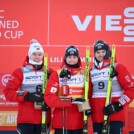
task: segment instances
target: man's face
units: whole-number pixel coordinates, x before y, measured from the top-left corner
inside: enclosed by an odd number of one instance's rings
[[[96,50],[95,56],[97,60],[101,62],[106,54],[106,50],[98,50],[97,52]]]

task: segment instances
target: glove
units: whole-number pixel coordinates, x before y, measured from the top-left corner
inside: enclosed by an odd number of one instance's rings
[[[104,115],[108,115],[109,117],[109,115],[114,113],[123,109],[123,106],[118,102],[114,102],[114,103],[109,105],[105,107],[104,107],[103,111]]]
[[[111,79],[112,78],[118,75],[118,73],[116,69],[112,66],[112,71],[110,75]]]
[[[42,106],[42,110],[44,111],[48,111],[50,108],[50,106],[49,108],[45,102],[44,102]]]
[[[70,79],[71,77],[70,72],[67,68],[63,68],[60,73],[60,78],[68,77],[66,78]]]
[[[32,93],[28,93],[24,96],[24,100],[27,101],[38,102],[42,102],[44,100],[43,96],[45,96],[41,93],[34,92]]]
[[[87,109],[89,110],[85,110],[85,115],[87,116],[91,116],[91,109]]]
[[[72,98],[71,102],[73,103],[71,104],[81,104],[85,102],[85,99],[83,98]]]

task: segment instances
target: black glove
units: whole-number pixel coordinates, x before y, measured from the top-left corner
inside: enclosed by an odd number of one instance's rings
[[[40,102],[42,102],[44,100],[43,96],[45,96],[41,93],[34,92],[32,93],[28,93],[24,96],[24,100],[27,101]]]
[[[104,107],[103,111],[104,115],[108,115],[109,117],[109,115],[114,113],[118,111],[123,109],[123,106],[118,102],[114,102],[114,103],[109,105],[105,107]]]
[[[87,116],[91,116],[91,109],[87,109],[89,110],[85,110],[85,115]]]
[[[49,107],[48,107],[46,103],[43,103],[42,108],[43,111],[47,111],[51,108]]]
[[[70,79],[71,77],[70,71],[66,68],[63,68],[60,73],[60,78],[68,77],[66,78]]]
[[[113,67],[112,66],[112,71],[110,75],[111,79],[112,78],[118,75],[118,74],[117,70]]]
[[[86,101],[85,100],[84,98],[83,98],[72,98],[71,102],[73,103],[71,104],[81,104]]]

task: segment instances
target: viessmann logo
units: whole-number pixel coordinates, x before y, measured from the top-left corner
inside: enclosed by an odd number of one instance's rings
[[[124,33],[124,36],[123,41],[126,42],[133,42],[134,40],[134,7],[127,7],[129,8],[125,8],[123,12],[123,15],[106,15],[105,18],[105,22],[102,21],[102,17],[105,17],[101,15],[88,15],[86,16],[84,21],[82,23],[79,16],[77,15],[72,15],[72,18],[79,32],[80,31],[86,31],[89,25],[91,25],[90,23],[95,20],[95,31],[102,31],[102,26],[105,25],[105,31],[120,31]],[[124,26],[120,25],[123,23]],[[106,24],[103,24],[104,23]]]

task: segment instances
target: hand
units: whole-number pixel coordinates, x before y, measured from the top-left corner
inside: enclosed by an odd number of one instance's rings
[[[87,116],[91,116],[91,109],[87,109],[89,110],[85,110],[85,115]]]
[[[123,106],[118,102],[114,102],[114,103],[109,105],[105,107],[104,107],[103,111],[104,115],[108,115],[109,117],[109,115],[114,113],[123,109]]]
[[[118,75],[118,74],[117,70],[113,67],[112,66],[112,71],[110,75],[111,79],[112,78]]]
[[[42,106],[42,110],[45,111],[46,111],[50,110],[50,106],[49,108],[48,105],[44,102]]]
[[[41,93],[34,92],[32,93],[28,93],[24,96],[24,100],[27,101],[38,102],[42,102],[44,100],[43,96],[45,96]]]
[[[83,98],[72,98],[71,102],[73,103],[71,104],[81,104],[85,102],[85,99]]]
[[[68,77],[66,78],[70,79],[71,77],[70,71],[66,68],[63,68],[60,73],[60,78]]]

